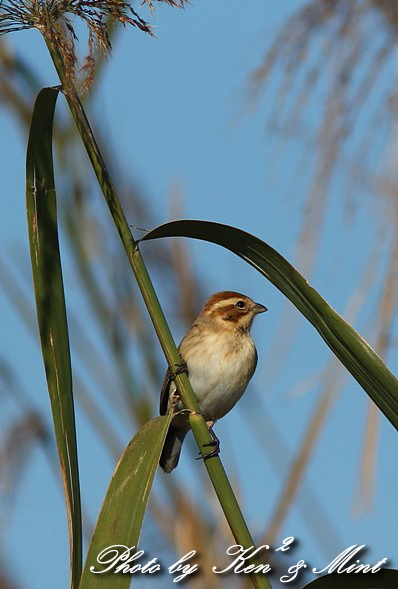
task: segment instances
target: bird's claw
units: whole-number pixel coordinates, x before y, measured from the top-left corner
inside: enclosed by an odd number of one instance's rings
[[[214,439],[209,442],[202,445],[204,447],[217,447],[219,450],[219,447],[220,445],[218,440]]]
[[[179,364],[175,364],[174,366],[175,370],[170,373],[171,380],[174,380],[176,376],[180,374],[185,373],[188,375],[187,363],[184,361],[183,361]]]
[[[195,459],[198,460],[202,460],[200,459],[206,460],[212,457],[217,456],[219,455],[220,451],[220,444],[218,439],[213,439],[213,440],[209,442],[202,445],[204,447],[213,447],[213,450],[204,455],[202,455],[199,451],[199,456]]]

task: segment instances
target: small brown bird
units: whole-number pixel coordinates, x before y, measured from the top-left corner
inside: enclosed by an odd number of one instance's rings
[[[212,295],[207,301],[191,328],[181,342],[179,348],[180,355],[186,367],[189,379],[199,404],[200,411],[206,421],[215,442],[217,449],[209,453],[208,457],[218,452],[218,442],[211,429],[214,422],[230,411],[241,397],[254,373],[257,362],[257,353],[250,332],[254,318],[257,314],[267,311],[266,307],[237,292],[224,291]],[[170,371],[168,369],[161,391],[160,412],[161,416],[172,410],[176,413],[168,431],[159,463],[165,472],[170,472],[177,466],[183,441],[190,428],[186,415],[180,412],[183,408]]]

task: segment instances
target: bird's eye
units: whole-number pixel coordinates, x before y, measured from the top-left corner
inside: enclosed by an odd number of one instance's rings
[[[237,302],[236,305],[238,308],[243,309],[245,308],[245,304],[244,301],[241,300]]]

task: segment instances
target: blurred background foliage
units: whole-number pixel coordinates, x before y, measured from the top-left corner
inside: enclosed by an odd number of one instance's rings
[[[398,271],[397,138],[397,59],[398,9],[395,0],[317,0],[301,3],[266,44],[263,57],[257,41],[257,67],[247,71],[244,106],[264,129],[275,158],[273,166],[289,151],[291,164],[290,177],[297,177],[297,192],[286,197],[286,212],[293,203],[301,208],[302,223],[290,261],[310,280],[318,267],[330,267],[331,290],[340,264],[344,264],[345,250],[339,246],[338,227],[329,226],[330,210],[338,206],[342,225],[347,229],[366,216],[367,250],[360,253],[361,269],[352,276],[351,294],[340,310],[352,325],[361,317],[361,332],[396,373],[396,305]],[[100,445],[115,465],[126,443],[120,430],[133,432],[158,411],[158,394],[165,367],[150,322],[105,209],[92,204],[99,197],[94,177],[87,174],[82,149],[70,117],[61,111],[55,127],[55,151],[62,247],[67,261],[64,286],[83,304],[84,314],[68,307],[78,424],[89,422],[91,448],[82,448],[82,482],[85,540],[89,539],[94,523],[88,509],[92,480],[85,479],[84,464],[90,454],[94,459]],[[346,390],[347,372],[331,357],[312,367],[305,379],[289,382],[288,403],[316,386],[317,392],[292,454],[288,433],[267,410],[268,401],[259,395],[263,385],[271,391],[300,342],[303,322],[287,303],[279,315],[279,322],[267,346],[267,360],[261,374],[264,382],[254,381],[251,403],[241,405],[241,436],[249,436],[260,470],[263,460],[272,465],[280,487],[273,495],[269,521],[256,529],[257,541],[275,545],[292,532],[285,526],[291,512],[297,513],[327,562],[346,547],[344,534],[322,498],[322,489],[305,475],[339,396]],[[189,587],[224,587],[226,579],[210,572],[213,565],[225,561],[225,547],[231,544],[230,534],[214,500],[204,468],[189,471],[189,481],[179,476],[157,477],[144,527],[144,542],[150,545],[150,555],[166,560],[196,549],[201,556],[201,573],[188,581]],[[19,358],[7,356],[7,334],[3,334],[0,362],[0,402],[3,406],[0,442],[1,540],[3,545],[22,497],[19,493],[27,466],[38,457],[35,448],[40,446],[58,483],[59,472],[49,412],[36,408],[35,395],[47,393],[28,390]],[[205,274],[196,269],[188,242],[175,240],[152,245],[143,251],[152,274],[162,289],[161,300],[177,334],[185,333],[212,288]],[[0,97],[2,110],[26,135],[36,93],[47,81],[19,51],[17,37],[0,38]],[[356,515],[372,512],[376,489],[378,460],[383,449],[379,442],[381,415],[369,400],[363,429],[362,452],[348,480],[335,482],[346,486]],[[126,216],[137,228],[150,228],[163,221],[140,182],[118,162],[118,153],[107,139],[101,119],[90,117],[123,203]],[[29,264],[0,252],[0,288],[38,347],[38,338]],[[171,219],[186,217],[184,189],[173,185],[168,196]],[[19,576],[0,555],[0,589],[22,588]],[[96,84],[83,97],[90,104],[110,62],[99,56],[95,71]],[[237,491],[248,474],[237,455],[232,470]],[[244,578],[228,577],[228,587],[245,585]],[[333,242],[333,261],[324,253]],[[349,542],[363,543],[364,538],[350,538]],[[112,32],[112,43],[117,39],[118,28]],[[41,518],[52,517],[43,510]]]

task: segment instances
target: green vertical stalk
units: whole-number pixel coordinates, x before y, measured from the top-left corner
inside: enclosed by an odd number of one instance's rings
[[[58,50],[49,37],[45,37],[46,43],[61,82],[67,102],[87,152],[127,255],[167,361],[171,371],[175,371],[181,360],[137,244],[133,237],[123,211],[118,197],[75,88],[66,75],[63,60]],[[214,488],[237,544],[242,545],[244,549],[254,547],[254,543],[242,514],[231,486],[218,456],[209,459],[205,463]],[[200,414],[198,404],[186,374],[180,374],[174,379],[184,405],[191,413],[189,420],[200,451],[206,453],[208,449],[202,450],[204,444],[211,442],[211,438],[204,420]],[[271,589],[271,585],[264,574],[251,574],[253,585],[261,589]],[[256,556],[248,562],[257,566],[261,565],[261,560]]]

